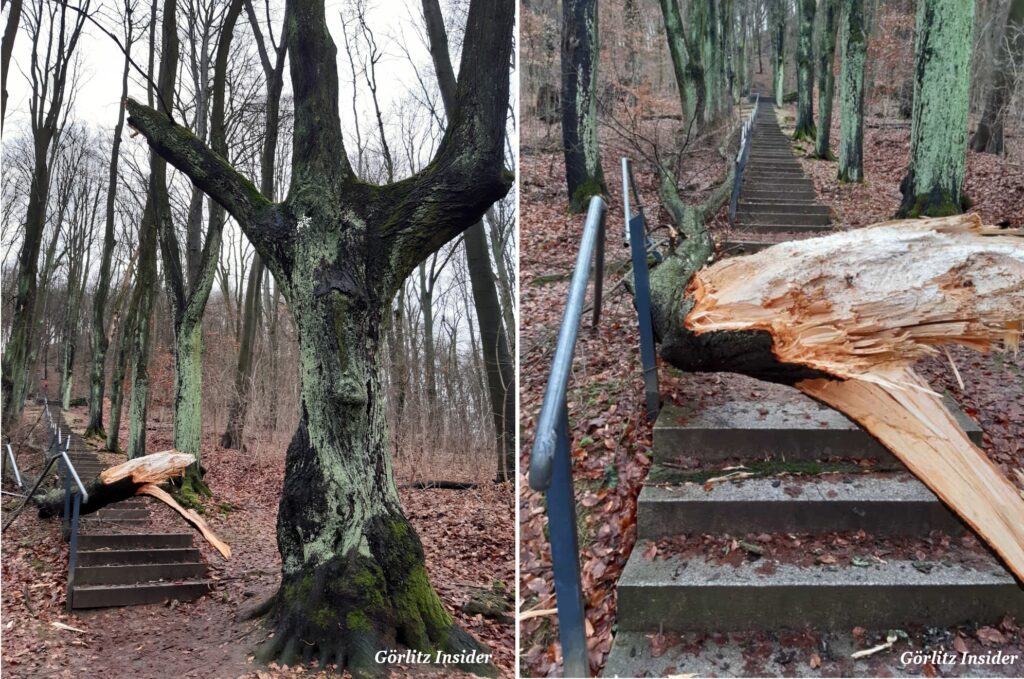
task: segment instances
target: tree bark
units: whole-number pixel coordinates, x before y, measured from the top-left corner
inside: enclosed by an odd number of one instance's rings
[[[250,403],[254,364],[253,356],[257,331],[262,322],[262,316],[259,295],[265,268],[260,257],[256,253],[247,285],[241,339],[227,426],[221,438],[221,446],[231,449],[243,448],[243,437],[248,409]],[[273,198],[279,125],[280,98],[283,87],[283,74],[287,46],[283,39],[276,49],[275,62],[271,62],[251,0],[246,0],[245,7],[256,41],[264,72],[267,88],[263,146],[261,150],[261,176],[260,191],[265,196]]]
[[[584,212],[592,196],[607,193],[600,157],[597,111],[597,88],[599,53],[597,0],[563,0],[561,51],[562,90],[561,95],[563,144],[568,198],[570,210],[575,213]]]
[[[483,222],[482,219],[464,232],[464,243],[476,314],[482,341],[482,348],[496,439],[496,447],[498,459],[496,481],[505,482],[515,477],[515,399],[509,394],[515,383],[515,372],[505,324],[503,320]],[[447,36],[438,0],[423,0],[430,49],[447,116],[455,113],[456,82],[449,55]],[[496,224],[492,207],[487,213],[491,224]],[[496,265],[502,266],[500,259]]]
[[[830,138],[834,89],[834,76],[833,72],[836,43],[836,34],[841,0],[822,0],[823,21],[819,49],[818,84],[818,99],[819,121],[816,129],[815,154],[818,158],[829,160],[834,159],[830,147]]]
[[[705,100],[705,76],[701,61],[699,48],[694,43],[694,37],[699,38],[703,31],[704,12],[702,3],[694,3],[689,23],[690,27],[689,40],[683,25],[677,0],[659,0],[674,73],[678,86],[686,131],[695,131],[703,127]]]
[[[974,3],[965,3],[954,0],[921,0],[917,6],[915,52],[915,78],[910,157],[907,173],[900,185],[903,198],[897,215],[902,217],[943,216],[961,213],[962,207],[968,120],[971,52],[973,47]]]
[[[130,359],[132,342],[136,335],[137,309],[134,303],[135,297],[134,289],[127,311],[119,329],[120,335],[117,352],[115,356],[111,380],[110,414],[106,436],[105,446],[108,451],[119,452],[119,438],[124,396],[124,383],[128,370],[128,363]]]
[[[8,95],[7,85],[9,69],[14,43],[17,33],[22,11],[22,0],[10,0],[8,18],[6,23],[0,48],[0,68],[2,68],[2,94],[2,100],[0,100],[0,131],[2,129],[5,118]]]
[[[1015,83],[1013,78],[1012,65],[1019,62],[1024,52],[1024,0],[1011,0],[1004,29],[995,50],[997,55],[992,71],[992,82],[985,99],[983,113],[977,129],[971,140],[971,149],[975,151],[999,154],[1004,153],[1004,126]]]
[[[421,261],[478,220],[486,208],[508,192],[512,179],[502,168],[514,7],[510,0],[472,0],[468,14],[454,113],[433,160],[421,172],[392,184],[377,187],[358,180],[348,162],[340,126],[336,50],[327,28],[323,1],[290,0],[286,21],[295,111],[291,190],[283,203],[273,203],[200,140],[153,109],[128,99],[129,123],[146,137],[152,149],[173,163],[234,216],[282,288],[298,331],[301,421],[289,447],[278,524],[278,542],[282,557],[282,583],[270,612],[276,631],[259,656],[289,664],[315,655],[360,675],[381,673],[385,668],[374,662],[374,651],[402,645],[419,650],[478,651],[481,646],[453,623],[428,581],[419,538],[401,511],[389,455],[379,357],[382,330],[396,292]],[[480,672],[494,671],[477,656],[455,657],[453,664]]]
[[[2,428],[8,431],[20,416],[27,393],[31,363],[35,350],[38,261],[45,224],[50,180],[49,152],[51,144],[63,126],[67,79],[85,19],[81,14],[69,19],[66,6],[55,10],[47,17],[43,15],[50,11],[41,3],[35,7],[36,19],[29,32],[33,43],[31,122],[34,162],[29,191],[22,245],[18,257],[13,309],[11,315],[11,326],[0,369],[0,389],[2,393]],[[55,54],[48,49],[41,62],[36,44],[41,40],[56,44]],[[13,49],[13,34],[8,41],[6,29],[3,49]],[[12,4],[8,30],[16,7]],[[44,30],[51,32],[48,38],[41,35]]]
[[[85,437],[105,437],[103,418],[103,406],[105,387],[105,370],[106,354],[109,346],[106,321],[106,306],[109,293],[112,258],[116,244],[115,225],[116,215],[115,208],[119,159],[125,116],[124,109],[118,106],[118,118],[114,128],[105,209],[105,229],[99,276],[93,298],[93,312],[91,330],[91,356],[89,376],[89,411]],[[130,62],[127,51],[122,71],[122,100],[127,97]],[[131,28],[132,24],[130,16],[126,22],[126,50],[130,50],[132,42]]]
[[[863,0],[842,0],[843,6],[841,41],[842,62],[840,78],[840,136],[838,170],[838,179],[843,182],[863,182],[863,132],[864,76],[868,36],[864,19]]]
[[[773,87],[776,107],[782,107],[784,100],[785,76],[784,72],[785,60],[785,46],[786,24],[788,0],[766,0],[770,3],[769,14],[772,47]]]
[[[813,46],[814,24],[816,8],[816,0],[797,0],[799,30],[796,56],[797,66],[797,118],[794,139],[814,139],[816,135],[813,113],[814,51]]]

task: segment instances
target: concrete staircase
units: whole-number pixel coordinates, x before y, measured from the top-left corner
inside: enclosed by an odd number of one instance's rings
[[[193,533],[168,533],[154,528],[151,523],[147,499],[136,498],[111,505],[81,518],[77,562],[71,594],[71,608],[79,609],[159,603],[170,600],[187,601],[196,599],[209,592],[212,581],[207,579],[207,567],[193,541]],[[108,467],[78,434],[72,432],[69,455],[81,478],[86,482]]]
[[[721,640],[729,634],[770,630],[772,638],[785,629],[829,632],[847,645],[854,627],[883,630],[917,624],[931,627],[950,626],[969,621],[996,623],[1006,614],[1024,617],[1024,590],[993,557],[974,550],[967,559],[957,555],[968,550],[953,536],[948,557],[929,562],[893,557],[862,562],[794,563],[775,555],[770,541],[763,556],[745,553],[741,561],[724,563],[703,553],[685,555],[662,549],[654,559],[644,554],[651,543],[678,536],[716,536],[751,542],[752,535],[841,534],[863,531],[878,541],[906,536],[960,535],[965,529],[960,520],[886,450],[845,417],[785,387],[766,385],[767,397],[690,410],[666,405],[653,428],[654,463],[638,500],[638,541],[618,584],[618,628],[604,676],[653,676],[695,672],[700,676],[749,676],[737,663],[744,653]],[[716,640],[699,651],[692,642],[652,654],[652,635],[687,633]],[[703,486],[707,478],[735,472],[740,464],[751,477]],[[980,428],[954,407],[953,412],[974,441],[981,442]],[[733,671],[724,671],[716,662],[731,656]],[[793,668],[779,668],[778,673],[791,675]]]
[[[818,202],[813,183],[806,176],[794,153],[791,141],[780,129],[772,101],[762,96],[758,109],[752,133],[750,152],[744,175],[738,202],[734,230],[722,243],[722,251],[728,255],[750,254],[780,241],[809,236],[819,235],[832,229],[829,208]]]

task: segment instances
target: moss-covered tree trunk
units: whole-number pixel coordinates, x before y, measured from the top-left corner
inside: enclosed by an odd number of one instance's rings
[[[794,139],[814,139],[816,135],[813,113],[814,54],[813,41],[816,6],[816,0],[797,0],[798,18],[798,36],[796,56],[797,78],[797,115]]]
[[[469,7],[454,112],[433,160],[416,175],[384,186],[369,186],[354,174],[347,158],[340,127],[336,49],[328,31],[323,0],[291,0],[285,15],[295,112],[291,184],[286,200],[274,204],[198,138],[153,109],[128,99],[129,122],[147,138],[153,150],[172,162],[233,215],[281,286],[295,322],[299,342],[300,422],[288,450],[278,524],[278,542],[282,557],[282,583],[269,611],[276,630],[260,654],[290,663],[301,657],[333,661],[359,675],[386,671],[373,657],[377,651],[403,646],[429,652],[440,650],[458,653],[449,663],[481,672],[493,669],[476,654],[483,647],[455,626],[428,581],[421,545],[400,507],[389,454],[380,366],[381,338],[394,295],[422,260],[480,219],[486,208],[508,192],[512,178],[502,170],[514,9],[512,0],[472,0]]]
[[[784,104],[785,90],[785,43],[788,0],[766,0],[770,3],[769,12],[769,29],[771,37],[772,53],[772,60],[773,90],[776,106],[780,107]]]
[[[128,368],[128,363],[131,353],[131,345],[135,332],[136,315],[134,306],[129,306],[123,320],[120,330],[120,336],[112,370],[110,394],[110,410],[105,445],[106,451],[119,452],[119,438],[124,396],[124,383]],[[134,299],[134,291],[132,297]]]
[[[845,182],[863,182],[863,132],[864,76],[868,36],[865,22],[863,0],[843,0],[842,14],[841,45],[842,63],[840,75],[840,134],[838,172],[839,180]]]
[[[1011,0],[1000,42],[996,47],[996,57],[992,71],[992,82],[986,94],[982,117],[971,140],[971,150],[999,154],[1004,152],[1004,127],[1015,85],[1013,66],[1021,63],[1024,56],[1024,0]]]
[[[570,211],[578,213],[585,211],[591,196],[607,193],[600,157],[597,111],[597,86],[599,53],[597,0],[562,0],[561,67],[562,88],[561,92],[562,130],[567,190]]]
[[[704,116],[705,88],[704,72],[701,64],[699,47],[687,35],[700,35],[702,29],[703,5],[698,2],[693,5],[689,19],[689,33],[684,28],[677,0],[659,0],[663,17],[670,55],[681,101],[681,106],[684,116],[684,127],[687,132],[694,131],[702,127]]]
[[[834,92],[834,62],[837,28],[840,11],[840,0],[822,0],[822,16],[818,58],[818,125],[816,129],[815,154],[819,159],[833,159],[830,147],[830,138]]]
[[[961,212],[968,122],[972,42],[974,23],[974,3],[955,0],[920,0],[917,5],[915,48],[915,75],[910,157],[907,173],[901,184],[902,200],[897,216],[945,216]]]

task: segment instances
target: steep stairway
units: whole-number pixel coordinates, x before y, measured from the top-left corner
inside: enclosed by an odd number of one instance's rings
[[[71,591],[71,608],[78,609],[158,603],[172,600],[187,601],[196,599],[209,592],[212,581],[207,578],[207,567],[193,541],[193,534],[189,532],[175,533],[165,532],[153,526],[148,507],[149,499],[134,498],[104,508],[97,512],[81,517],[77,561]],[[84,482],[109,467],[77,433],[72,432],[69,456]],[[71,431],[65,423],[64,431]]]
[[[876,676],[868,660],[851,660],[854,628],[881,631],[919,626],[935,630],[967,622],[997,623],[1006,615],[1024,618],[1024,589],[999,562],[970,537],[961,521],[887,450],[847,418],[788,387],[723,374],[734,396],[687,407],[666,405],[659,414],[653,433],[653,464],[637,502],[638,539],[618,583],[618,627],[604,676],[822,676],[806,663],[813,646],[794,664],[796,640],[809,631],[820,636],[819,651],[842,676]],[[777,122],[771,101],[762,99],[737,212],[737,228],[723,245],[724,254],[745,254],[785,240],[814,236],[831,228],[827,208],[819,204]],[[980,444],[982,431],[949,400],[946,405],[975,442]],[[991,674],[1014,676],[1013,666]],[[972,671],[965,666],[949,671],[955,674]]]
[[[820,235],[832,229],[829,207],[818,202],[813,183],[805,174],[793,151],[792,141],[781,131],[772,101],[762,96],[757,111],[752,129],[751,145],[738,200],[735,226],[721,244],[723,253],[729,255],[749,254],[784,240]]]

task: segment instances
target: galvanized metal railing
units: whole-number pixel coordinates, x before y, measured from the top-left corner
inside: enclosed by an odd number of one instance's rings
[[[70,431],[64,436],[59,422],[55,421],[51,414],[48,402],[44,407],[50,433],[47,471],[56,459],[59,465],[58,470],[64,489],[64,508],[62,522],[62,538],[69,543],[69,556],[66,603],[67,609],[71,610],[75,571],[77,565],[79,525],[81,504],[88,501],[89,495],[69,456],[71,437]]]
[[[13,472],[15,478],[15,482],[18,488],[24,488],[24,486],[18,465],[12,450],[10,443],[5,444],[6,450],[6,458]],[[6,464],[4,468],[8,468]]]
[[[567,401],[568,386],[575,347],[593,260],[595,274],[593,324],[595,328],[600,320],[604,263],[605,222],[607,205],[601,197],[593,197],[590,203],[543,402],[537,422],[536,435],[531,455],[529,482],[531,489],[546,492],[548,520],[560,636],[565,677],[586,677],[590,674],[586,640],[584,599],[581,584],[580,558],[572,468]],[[629,190],[638,198],[629,173],[629,161],[623,160],[625,212],[634,268],[636,304],[640,322],[641,348],[648,413],[653,418],[657,412],[658,402],[647,262],[647,244],[642,208],[637,217],[632,217],[629,205]]]
[[[729,224],[735,224],[738,201],[746,165],[749,156],[752,134],[759,105],[760,94],[755,94],[754,99],[754,106],[748,118],[741,127],[741,138],[740,145],[735,162],[734,182],[729,207]]]

